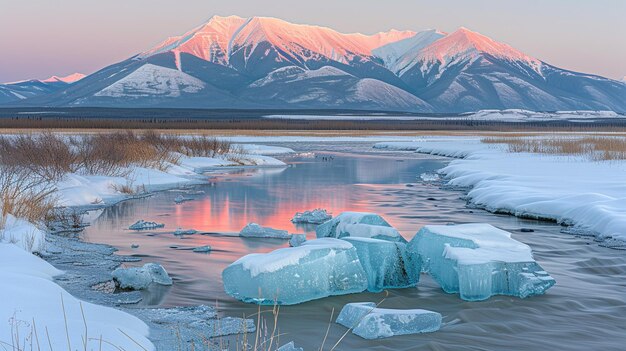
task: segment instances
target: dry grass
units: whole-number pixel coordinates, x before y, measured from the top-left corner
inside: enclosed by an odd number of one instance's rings
[[[491,144],[507,144],[509,152],[521,153],[522,152],[559,155],[565,155],[582,156],[594,160],[622,160],[626,159],[626,138],[622,137],[598,136],[585,136],[577,138],[566,138],[562,137],[552,138],[495,137],[483,138],[481,142]]]
[[[34,174],[48,180],[58,179],[67,173],[73,171],[72,166],[76,163],[77,159],[76,153],[72,151],[71,146],[66,140],[49,132],[45,132],[37,135],[30,134],[13,136],[4,136],[0,137],[0,164],[6,166],[15,168],[23,168],[27,169]]]
[[[0,229],[4,226],[5,221],[8,214],[27,220],[32,223],[38,223],[50,217],[53,211],[55,202],[53,196],[55,189],[51,186],[47,185],[41,178],[31,173],[29,169],[13,166],[6,166],[0,166]]]
[[[81,170],[89,174],[93,174],[113,176],[125,176],[129,172],[128,168],[132,166],[154,168],[164,171],[172,164],[178,163],[179,158],[166,145],[156,144],[146,135],[129,132],[112,133],[89,135],[72,139],[78,158],[75,171]]]
[[[116,176],[126,176],[131,166],[153,168],[165,171],[172,165],[179,163],[180,155],[212,157],[233,152],[241,153],[241,150],[236,150],[229,142],[206,136],[196,136],[189,138],[182,138],[174,136],[165,136],[154,131],[134,132],[133,131],[91,134],[79,137],[67,136],[45,132],[38,134],[21,134],[0,137],[0,165],[23,168],[48,181],[60,180],[66,173],[77,172],[86,174]]]

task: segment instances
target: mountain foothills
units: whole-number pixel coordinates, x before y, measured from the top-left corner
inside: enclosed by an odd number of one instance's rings
[[[527,55],[512,47],[465,28],[448,34],[435,30],[419,32],[393,30],[373,35],[345,34],[324,27],[294,24],[274,18],[256,17],[248,18],[215,16],[204,24],[180,36],[169,38],[159,45],[124,61],[114,64],[86,77],[78,75],[41,81],[29,81],[0,85],[0,102],[6,106],[80,106],[125,107],[357,109],[366,110],[423,112],[464,112],[485,109],[522,109],[544,111],[569,110],[601,110],[626,111],[626,83],[615,80],[564,70]]]

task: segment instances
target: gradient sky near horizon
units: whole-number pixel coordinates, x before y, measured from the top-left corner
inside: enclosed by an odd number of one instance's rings
[[[620,79],[626,75],[626,0],[441,0],[437,1],[403,0],[370,1],[360,0],[318,0],[308,1],[282,0],[106,0],[0,0],[0,83],[33,78],[42,79],[52,75],[64,75],[76,72],[88,74],[113,63],[123,60],[160,42],[170,36],[179,35],[204,22],[213,15],[266,16],[277,17],[291,22],[327,26],[342,32],[360,32],[369,34],[394,28],[417,30],[435,28],[448,32],[463,26],[508,44],[528,54],[558,67]]]

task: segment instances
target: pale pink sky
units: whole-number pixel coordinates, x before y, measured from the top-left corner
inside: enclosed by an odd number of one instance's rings
[[[626,0],[442,0],[438,1],[402,0],[368,1],[364,0],[231,0],[227,1],[197,0],[109,0],[105,1],[67,0],[0,0],[0,82],[32,78],[45,78],[51,75],[64,75],[75,72],[91,73],[106,66],[125,59],[156,44],[169,36],[179,35],[205,21],[213,15],[266,16],[278,17],[293,22],[328,26],[343,32],[373,33],[393,28],[417,30],[435,28],[448,32],[464,26],[511,45],[534,57],[562,68],[620,79],[626,75]]]

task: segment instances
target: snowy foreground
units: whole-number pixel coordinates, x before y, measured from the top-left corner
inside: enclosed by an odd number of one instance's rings
[[[49,345],[53,345],[54,349],[89,350],[154,350],[154,346],[148,339],[150,329],[143,321],[131,315],[113,308],[100,306],[77,299],[54,282],[54,277],[64,273],[33,253],[46,253],[46,231],[39,226],[9,215],[1,218],[4,226],[0,226],[0,279],[4,282],[0,291],[0,350],[51,350]],[[182,157],[179,165],[171,165],[167,171],[144,168],[131,169],[128,177],[119,177],[67,174],[62,181],[54,185],[57,189],[56,197],[59,206],[102,206],[111,205],[133,196],[119,191],[124,186],[132,187],[143,192],[162,190],[202,182],[201,172],[219,167],[261,166],[284,167],[285,163],[274,158],[262,155],[266,152],[271,154],[292,153],[291,149],[259,146],[246,146],[241,148],[251,152],[237,157],[238,162],[229,161],[225,158]]]
[[[451,186],[469,188],[468,197],[473,204],[493,212],[504,212],[523,217],[555,220],[559,223],[574,226],[568,230],[580,234],[594,235],[604,246],[619,248],[626,247],[626,161],[591,161],[582,157],[507,152],[505,146],[481,143],[479,138],[461,138],[449,137],[407,142],[381,142],[373,147],[380,149],[403,150],[457,158],[439,172],[445,176],[444,180]]]

